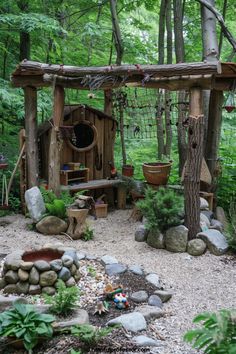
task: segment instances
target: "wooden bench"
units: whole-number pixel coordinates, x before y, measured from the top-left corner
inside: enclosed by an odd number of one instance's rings
[[[101,179],[97,180],[93,180],[86,182],[79,183],[65,186],[63,185],[61,186],[61,190],[69,190],[71,194],[84,190],[91,190],[106,189],[110,189],[117,188],[117,207],[120,209],[125,209],[126,206],[124,201],[126,198],[126,193],[124,193],[125,190],[123,181],[119,179]],[[113,203],[114,205],[114,200]]]

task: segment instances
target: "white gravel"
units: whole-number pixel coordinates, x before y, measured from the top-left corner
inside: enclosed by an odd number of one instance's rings
[[[12,223],[5,226],[0,226],[0,253],[7,254],[16,249],[27,249],[40,247],[47,242],[60,241],[66,245],[75,247],[82,252],[100,257],[106,254],[116,257],[119,262],[129,265],[141,265],[148,272],[156,272],[160,277],[165,289],[173,289],[175,294],[172,298],[164,307],[167,312],[167,317],[156,320],[153,327],[156,335],[164,338],[164,347],[152,351],[161,354],[185,354],[198,353],[189,346],[182,341],[183,334],[192,326],[192,320],[195,315],[204,311],[214,311],[224,308],[236,308],[235,300],[236,282],[235,266],[231,261],[226,264],[221,260],[232,258],[228,256],[217,257],[208,253],[200,257],[192,257],[185,253],[178,254],[170,253],[164,250],[157,250],[150,247],[145,243],[134,241],[134,234],[138,224],[129,219],[130,210],[119,210],[108,214],[108,218],[95,220],[90,217],[89,222],[94,231],[94,239],[87,242],[80,240],[71,242],[65,235],[51,236],[45,236],[29,230],[30,219],[26,219],[21,215],[4,217]]]

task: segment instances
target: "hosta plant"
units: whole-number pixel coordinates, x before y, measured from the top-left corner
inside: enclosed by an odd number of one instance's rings
[[[197,328],[189,331],[185,334],[184,339],[185,341],[193,343],[193,347],[198,349],[202,349],[204,353],[209,354],[236,354],[236,308],[231,310],[222,310],[216,313],[204,313],[200,314],[194,318],[193,323],[202,323],[202,327]]]
[[[40,338],[51,337],[53,334],[52,323],[55,320],[53,316],[48,314],[41,314],[35,311],[32,305],[24,304],[15,302],[12,308],[1,313],[0,316],[0,336],[9,337],[13,340],[22,340],[24,346],[28,353],[32,353],[32,349],[36,346]]]

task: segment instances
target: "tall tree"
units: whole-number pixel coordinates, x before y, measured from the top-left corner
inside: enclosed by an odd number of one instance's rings
[[[19,58],[21,62],[23,60],[26,59],[30,60],[30,33],[26,31],[22,30],[20,32],[20,54]],[[30,12],[29,11],[29,1],[27,0],[20,0],[16,2],[21,12],[26,13]]]
[[[177,127],[178,135],[178,140],[179,162],[179,175],[181,176],[182,172],[187,156],[187,142],[186,131],[183,124],[186,119],[186,100],[187,96],[185,91],[178,91],[178,123]],[[183,33],[183,7],[184,5],[182,0],[173,0],[174,24],[175,49],[176,63],[180,63],[185,61],[185,51]]]
[[[117,55],[116,59],[116,63],[117,65],[121,65],[123,55],[124,51],[121,34],[118,17],[117,12],[117,1],[115,0],[110,0],[110,6],[112,21],[113,33],[116,51]]]

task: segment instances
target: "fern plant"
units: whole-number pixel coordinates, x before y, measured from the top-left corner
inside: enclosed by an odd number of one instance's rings
[[[74,335],[79,337],[80,341],[90,347],[94,347],[103,337],[105,337],[112,332],[115,327],[105,327],[103,328],[95,327],[91,325],[79,325],[72,327],[71,333]]]
[[[66,207],[64,201],[59,199],[54,199],[53,202],[49,203],[45,203],[45,205],[49,215],[56,216],[62,219],[66,217]]]
[[[72,311],[76,308],[76,304],[79,299],[79,290],[77,286],[70,287],[66,287],[65,283],[60,279],[59,278],[57,285],[57,291],[55,295],[51,296],[50,296],[46,294],[44,296],[45,302],[50,305],[50,312],[51,312],[58,315],[62,315],[62,314],[66,315]]]
[[[142,212],[143,216],[147,218],[147,225],[146,225],[149,230],[158,229],[161,231],[164,231],[170,227],[180,224],[180,221],[183,216],[183,197],[177,194],[172,190],[163,188],[159,188],[157,191],[150,188],[147,188],[145,192],[145,198],[137,202],[136,204],[138,208]]]
[[[202,349],[204,353],[211,354],[236,354],[236,310],[234,309],[232,310],[222,310],[216,313],[204,313],[200,314],[194,318],[193,322],[196,323],[203,322],[203,326],[199,328],[188,331],[184,336],[184,340],[188,342],[193,342],[193,347],[198,349]]]

